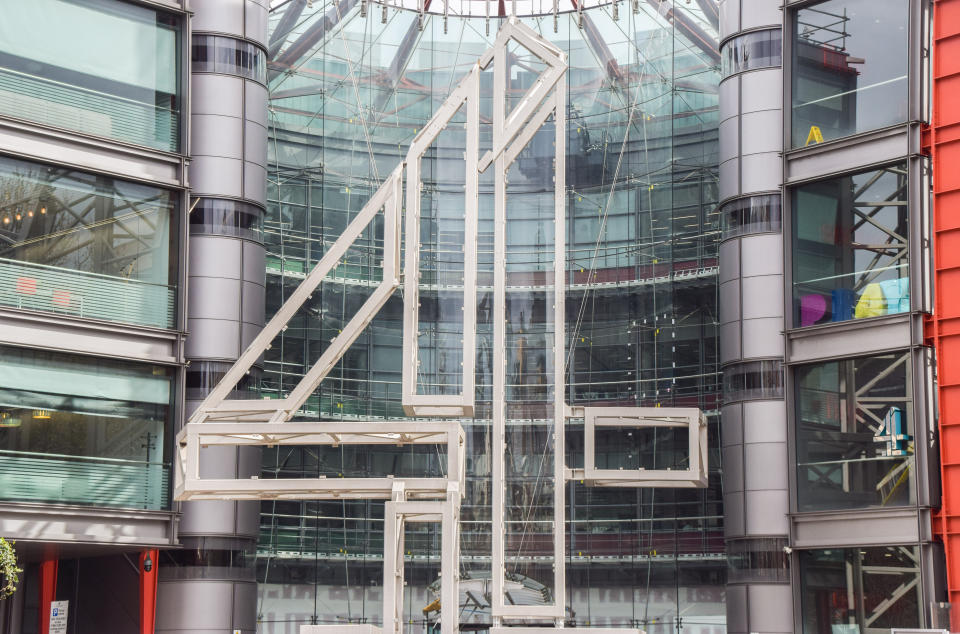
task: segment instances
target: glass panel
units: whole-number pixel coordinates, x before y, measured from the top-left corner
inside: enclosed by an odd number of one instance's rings
[[[689,440],[689,428],[683,427],[603,427],[598,424],[595,430],[595,468],[607,470],[686,470],[690,469]]]
[[[722,77],[727,77],[731,75],[749,70],[767,67],[779,67],[782,62],[781,28],[768,30],[751,32],[733,38],[724,43],[721,51],[722,59]]]
[[[203,197],[199,199],[190,213],[190,235],[211,234],[241,237],[259,242],[263,241],[263,209],[251,204],[232,200]]]
[[[789,556],[784,550],[787,545],[787,538],[768,537],[728,540],[727,545],[728,583],[758,583],[768,582],[785,583],[790,581]]]
[[[798,495],[798,509],[803,511],[913,505],[917,502],[914,477],[914,423],[913,419],[909,351],[885,355],[801,366],[796,371],[796,408]]]
[[[0,346],[0,499],[37,501],[148,509],[168,509],[170,465],[166,439],[171,426],[174,370],[165,367]]]
[[[177,278],[176,199],[174,192],[97,175],[4,158],[0,161],[0,305],[35,310],[52,311],[81,317],[167,328],[176,326],[176,282]]]
[[[782,399],[784,395],[783,388],[783,370],[782,361],[776,360],[763,360],[737,363],[723,367],[723,402],[727,404],[743,400],[764,399]]]
[[[869,632],[886,632],[894,628],[921,628],[921,582],[918,547],[914,546],[884,546],[802,551],[799,554],[801,585],[803,634],[865,634]]]
[[[781,198],[779,194],[762,195],[730,201],[721,206],[719,210],[722,223],[722,238],[727,239],[735,236],[767,232],[779,232],[782,226],[781,203]]]
[[[717,411],[720,389],[715,298],[720,221],[717,206],[717,89],[719,73],[713,30],[696,3],[675,2],[675,15],[702,30],[703,41],[667,21],[651,3],[639,2],[637,14],[621,1],[616,21],[609,7],[585,10],[582,30],[576,14],[560,14],[555,34],[552,19],[522,21],[568,54],[567,171],[567,400],[584,405],[691,407]],[[552,313],[550,233],[552,229],[552,123],[515,161],[509,177],[507,364],[508,500],[507,572],[514,601],[568,603],[567,626],[636,627],[653,634],[695,634],[724,624],[725,563],[719,460],[719,415],[710,416],[711,474],[708,489],[601,489],[568,483],[567,597],[552,596],[552,492],[552,443]],[[427,15],[421,32],[415,12],[390,10],[382,24],[380,6],[371,4],[364,19],[358,3],[340,16],[327,18],[330,4],[305,9],[284,46],[326,20],[324,41],[271,80],[267,247],[267,315],[273,313],[390,171],[405,157],[411,140],[497,34],[494,19],[487,38],[481,2],[470,17]],[[382,591],[382,502],[278,502],[263,505],[258,565],[259,601],[263,632],[282,633],[292,622],[379,623]],[[488,171],[481,177],[476,417],[460,421],[467,435],[465,495],[461,509],[461,625],[481,631],[491,622],[491,450],[493,182]],[[458,387],[456,356],[431,358],[430,341],[440,353],[454,351],[459,293],[448,299],[430,287],[438,283],[456,285],[461,270],[457,206],[463,195],[463,131],[455,128],[424,161],[421,310],[422,384],[445,378],[440,390]],[[305,407],[315,420],[400,419],[401,297],[396,293]],[[292,386],[353,313],[380,267],[382,251],[372,232],[312,298],[309,313],[282,333],[265,356],[263,384],[280,393]],[[409,531],[404,633],[419,634],[436,625],[437,612],[422,612],[435,598],[440,546],[429,539],[432,523]],[[289,468],[291,477],[318,473],[315,449],[264,450],[264,476]],[[520,49],[510,62],[511,106],[542,68]],[[583,422],[566,421],[568,465],[583,465]],[[491,83],[482,79],[481,146],[490,147]],[[326,453],[324,474],[339,474],[340,457]],[[277,8],[272,27],[292,3]]]
[[[793,35],[792,132],[793,147],[830,140],[903,122],[908,119],[908,46],[909,2],[905,0],[831,0],[797,10]]]
[[[802,186],[793,190],[793,279],[794,325],[799,327],[907,312],[910,310],[908,177],[906,163],[837,178]]]
[[[191,65],[193,72],[213,72],[241,76],[265,84],[266,80],[266,56],[263,50],[249,42],[230,37],[200,34],[192,36]]]
[[[17,5],[16,11],[6,11],[0,25],[0,113],[48,125],[167,151],[179,150],[180,110],[179,82],[180,26],[176,17],[146,7],[105,0],[91,0],[82,3],[65,0],[32,0]]]

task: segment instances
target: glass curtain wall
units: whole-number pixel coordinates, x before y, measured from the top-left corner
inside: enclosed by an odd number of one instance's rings
[[[552,496],[538,476],[554,395],[552,376],[553,129],[550,121],[521,154],[509,173],[507,244],[507,427],[523,433],[507,439],[516,450],[506,458],[518,529],[507,534],[508,589],[517,602],[567,604],[569,625],[638,626],[650,632],[706,632],[723,626],[726,575],[719,471],[716,265],[720,225],[717,209],[717,90],[720,55],[705,42],[696,43],[643,2],[635,12],[611,5],[576,13],[542,17],[522,21],[569,54],[567,131],[567,299],[566,400],[575,404],[700,407],[710,415],[711,470],[708,490],[594,489],[570,482],[567,487],[567,597],[553,597],[551,533],[534,521],[549,516]],[[495,36],[499,21],[482,19],[427,14],[420,32],[417,13],[370,4],[329,20],[312,53],[292,62],[284,52],[326,18],[320,8],[306,11],[269,68],[271,99],[269,206],[263,230],[268,252],[267,313],[275,311],[404,156],[410,142]],[[260,632],[285,632],[296,623],[379,622],[381,611],[383,503],[361,501],[322,502],[264,501],[258,559]],[[459,385],[463,248],[463,130],[453,127],[439,137],[423,160],[420,313],[420,390],[448,393]],[[467,434],[467,490],[461,514],[462,589],[480,600],[462,604],[460,623],[481,629],[489,623],[493,212],[491,174],[480,177],[477,418],[461,421]],[[379,282],[384,242],[380,216],[358,239],[265,356],[262,393],[286,395]],[[394,295],[304,407],[307,419],[361,420],[401,418],[402,301]],[[362,451],[340,448],[265,448],[263,477],[437,474],[444,465],[433,450]],[[427,524],[407,528],[406,632],[423,632],[438,614],[424,609],[436,599],[440,555],[439,526]],[[655,434],[636,434],[612,459],[629,464],[680,465],[680,442]],[[509,75],[510,104],[531,85],[542,68],[521,50],[513,50]],[[582,420],[567,422],[567,466],[583,466]],[[481,153],[489,145],[492,80],[485,72],[481,84]],[[697,9],[677,7],[688,21],[715,40],[717,34]]]
[[[177,197],[172,191],[64,168],[0,157],[0,305],[65,314],[72,316],[164,328],[176,327],[176,288],[178,265]]]
[[[906,162],[883,168],[800,186],[792,190],[793,210],[793,279],[794,323],[799,327],[910,312],[908,171]]]
[[[902,351],[883,355],[799,366],[796,371],[797,483],[798,510],[805,511],[915,505],[917,500],[914,452],[914,430],[910,351]]]
[[[908,118],[909,0],[829,0],[800,8],[794,20],[792,74],[792,147],[798,147],[840,138],[905,122]]]
[[[0,346],[0,499],[146,509],[169,509],[170,460],[167,449],[173,410],[173,370],[167,367]]]
[[[109,0],[32,0],[18,4],[17,11],[7,11],[0,22],[0,114],[27,119],[41,124],[170,152],[180,149],[180,41],[181,27],[179,17],[144,6]]]
[[[922,603],[919,548],[915,545],[843,548],[800,551],[801,606],[803,634],[833,634],[889,631],[893,628],[919,628],[922,624]]]

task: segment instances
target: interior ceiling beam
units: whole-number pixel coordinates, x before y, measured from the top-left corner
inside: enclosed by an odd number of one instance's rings
[[[684,34],[691,42],[697,48],[702,52],[715,64],[720,62],[719,45],[717,38],[713,37],[697,24],[685,13],[676,9],[670,0],[647,0],[648,4],[654,8],[662,16]]]
[[[268,59],[273,59],[280,50],[290,33],[296,25],[303,11],[307,4],[307,0],[292,0],[288,5],[270,37],[268,48]]]
[[[335,27],[342,19],[356,5],[358,0],[340,0],[323,17],[315,22],[281,54],[269,63],[268,79],[271,80],[283,72],[292,69],[297,62],[311,51],[317,44],[323,40],[329,30]]]
[[[719,30],[719,11],[717,3],[713,0],[696,0],[698,5],[713,28]]]
[[[610,79],[616,81],[624,79],[624,75],[617,62],[615,57],[612,53],[600,34],[595,24],[588,14],[582,14],[583,28],[586,35],[587,43],[601,62],[605,71]],[[577,8],[577,0],[572,0],[574,7]]]

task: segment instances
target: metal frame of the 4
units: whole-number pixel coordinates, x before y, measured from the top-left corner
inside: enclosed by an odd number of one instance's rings
[[[569,407],[562,398],[566,378],[564,289],[566,280],[565,218],[566,54],[512,17],[504,22],[492,47],[471,68],[412,143],[405,159],[390,175],[193,414],[177,437],[175,496],[176,500],[315,499],[387,499],[385,527],[383,631],[395,634],[402,632],[403,526],[409,522],[439,522],[442,527],[441,588],[441,633],[457,632],[457,609],[442,609],[458,603],[459,510],[464,488],[464,433],[457,419],[474,416],[475,385],[478,205],[479,174],[493,166],[495,183],[493,320],[492,499],[492,616],[494,629],[532,619],[562,627],[565,614],[565,480],[578,479],[592,486],[706,487],[707,451],[705,418],[698,409]],[[554,407],[552,421],[553,479],[553,605],[513,606],[505,601],[505,457],[508,447],[506,428],[506,282],[507,170],[552,115],[555,134],[555,198],[552,302]],[[462,377],[459,394],[419,394],[417,334],[419,319],[420,162],[426,151],[462,108],[466,115]],[[228,396],[382,209],[384,221],[383,279],[318,360],[284,399],[231,401]],[[423,420],[332,422],[289,422],[403,281],[404,291],[402,407],[408,416],[449,420]],[[201,479],[202,449],[209,446],[340,445],[344,444],[389,445],[433,444],[447,447],[446,477],[263,479]],[[651,426],[688,427],[690,459],[687,470],[661,471],[594,469],[594,428]],[[506,111],[508,47],[513,42],[541,60],[546,69],[510,112]],[[480,157],[479,115],[481,74],[492,65],[494,95],[492,148]],[[564,426],[567,418],[585,418],[585,470],[564,467]],[[401,224],[406,221],[406,257],[401,277]],[[631,628],[606,632],[639,632]]]

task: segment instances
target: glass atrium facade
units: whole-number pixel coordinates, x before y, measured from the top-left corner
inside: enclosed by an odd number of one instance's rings
[[[552,383],[553,123],[551,118],[510,168],[507,216],[507,423],[513,451],[507,458],[507,536],[508,591],[518,604],[566,602],[568,625],[635,626],[656,633],[723,631],[726,576],[718,453],[717,249],[721,228],[717,204],[717,86],[721,75],[715,24],[696,7],[676,8],[680,18],[669,21],[657,13],[654,3],[624,3],[521,20],[568,55],[566,190],[567,209],[566,378],[563,397],[571,404],[699,407],[709,415],[710,469],[708,489],[602,489],[567,483],[567,597],[552,596],[552,494],[538,474],[551,472],[547,438],[556,390]],[[481,2],[469,18],[347,3],[308,9],[294,25],[284,24],[282,10],[271,17],[272,42],[287,40],[267,69],[270,89],[268,209],[262,232],[267,249],[267,316],[272,315],[405,155],[410,142],[497,34],[498,18],[485,19]],[[264,501],[258,555],[258,618],[263,632],[289,632],[298,623],[379,623],[381,611],[383,504],[369,501],[309,502]],[[463,257],[464,135],[457,117],[423,158],[419,350],[419,389],[445,395],[459,386]],[[460,421],[467,434],[467,489],[461,514],[461,624],[489,625],[491,401],[493,180],[488,170],[480,179],[479,288],[477,310],[476,417]],[[264,357],[261,393],[285,396],[343,327],[379,281],[384,234],[379,220],[361,236]],[[401,418],[402,297],[390,299],[300,413],[308,420],[374,420]],[[264,448],[262,477],[438,475],[443,460],[420,448],[370,451],[328,447]],[[425,524],[407,530],[406,630],[419,633],[438,615],[422,610],[435,599],[440,553],[440,526]],[[677,437],[623,433],[598,445],[604,468],[671,467],[687,445]],[[543,70],[536,58],[517,48],[510,57],[509,109]],[[566,428],[567,467],[583,467],[583,422],[571,419]],[[481,74],[481,154],[491,142],[492,80]],[[315,36],[314,52],[301,58],[284,53]]]

